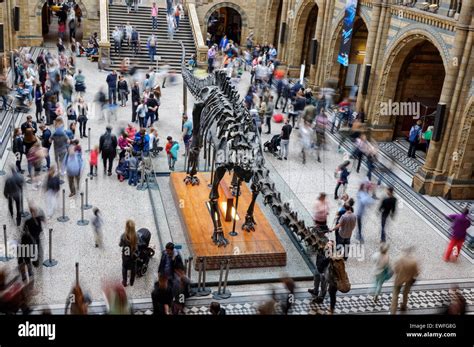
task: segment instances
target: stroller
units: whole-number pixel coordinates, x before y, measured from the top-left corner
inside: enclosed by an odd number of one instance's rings
[[[271,140],[264,143],[264,151],[267,151],[271,153],[276,156],[279,154],[281,137],[280,135],[274,135]]]
[[[151,234],[149,230],[145,228],[142,228],[137,231],[138,239],[138,247],[137,254],[138,252],[137,261],[137,271],[136,269],[137,276],[141,277],[146,273],[150,259],[154,256],[155,252],[150,246],[149,248],[149,243],[151,238]]]

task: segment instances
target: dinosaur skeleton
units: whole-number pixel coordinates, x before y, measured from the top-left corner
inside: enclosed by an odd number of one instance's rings
[[[182,69],[184,83],[196,100],[193,109],[193,135],[188,158],[187,177],[183,180],[187,184],[196,185],[200,183],[197,176],[200,151],[204,146],[204,155],[210,152],[210,148],[214,148],[213,163],[215,168],[211,177],[211,189],[209,197],[209,207],[214,229],[211,240],[218,246],[226,246],[229,242],[224,235],[218,205],[219,194],[218,190],[219,184],[226,172],[233,172],[232,183],[232,192],[236,196],[242,182],[251,183],[252,200],[248,207],[242,229],[248,232],[255,231],[254,209],[257,196],[262,193],[264,205],[270,205],[273,212],[279,219],[280,224],[285,225],[309,246],[315,249],[322,247],[326,244],[327,238],[314,227],[306,227],[304,221],[298,219],[297,213],[291,209],[290,204],[282,201],[280,193],[275,190],[275,185],[269,176],[269,171],[266,167],[259,132],[254,120],[240,99],[238,93],[223,70],[218,70],[204,79],[200,79],[194,76],[183,64]]]

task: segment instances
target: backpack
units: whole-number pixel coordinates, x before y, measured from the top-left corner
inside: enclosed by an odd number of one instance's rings
[[[82,168],[82,161],[81,154],[77,153],[73,153],[75,154],[71,156],[71,155],[67,154],[65,162],[66,162],[66,172],[68,176],[79,176]]]
[[[330,266],[330,270],[337,286],[337,290],[341,292],[341,293],[345,293],[349,292],[351,288],[351,284],[348,277],[347,273],[345,269],[345,261],[341,258],[331,258]]]
[[[419,137],[419,136],[421,129],[420,127],[416,128],[417,127],[413,126],[410,131],[409,136],[409,141],[411,142],[415,142]]]
[[[114,150],[113,145],[112,136],[111,134],[107,134],[104,140],[103,144],[103,148],[102,150],[106,152],[111,152]]]
[[[138,41],[138,32],[134,30],[133,29],[131,36],[131,41],[135,41],[134,42]]]

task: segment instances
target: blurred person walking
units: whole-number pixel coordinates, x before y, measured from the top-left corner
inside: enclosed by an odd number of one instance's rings
[[[388,251],[389,247],[386,243],[382,243],[379,248],[379,251],[375,253],[372,257],[372,259],[375,265],[374,268],[375,281],[374,286],[374,296],[373,298],[374,302],[377,302],[382,288],[383,283],[385,282],[393,276],[393,271],[390,265],[390,261]]]
[[[408,298],[410,290],[416,279],[419,275],[419,270],[418,263],[412,254],[413,248],[411,247],[404,250],[400,258],[395,262],[393,270],[394,270],[395,278],[392,296],[392,300],[390,310],[391,314],[396,314],[398,306],[399,294],[402,287],[404,287],[403,294],[403,299],[401,307],[401,311],[406,311],[407,309]]]
[[[99,209],[95,207],[93,210],[93,216],[91,224],[93,229],[95,245],[96,248],[103,248],[104,244],[103,243],[103,228],[104,222],[101,213]]]
[[[159,278],[157,282],[155,282],[154,289],[152,292],[153,314],[156,315],[171,315],[171,308],[173,301],[173,294],[171,289],[169,285],[168,278],[164,275],[159,275]]]
[[[46,215],[48,219],[51,219],[55,211],[57,204],[58,196],[60,189],[60,179],[55,167],[56,166],[51,166],[48,171],[48,175],[46,181]]]
[[[386,191],[387,191],[387,196],[383,199],[379,208],[379,212],[381,212],[381,243],[386,242],[386,233],[385,229],[388,216],[394,217],[396,210],[396,204],[397,200],[394,196],[394,187],[388,187]]]
[[[467,234],[467,230],[471,225],[469,217],[469,208],[464,208],[461,214],[451,214],[446,217],[451,220],[451,234],[450,241],[443,256],[443,260],[447,262],[451,260],[453,253],[455,247],[457,251],[455,252],[454,259],[457,260],[461,251]]]

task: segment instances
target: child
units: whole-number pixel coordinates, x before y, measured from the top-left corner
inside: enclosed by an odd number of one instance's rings
[[[123,159],[120,159],[119,163],[116,169],[117,176],[120,182],[122,182],[126,179],[128,178],[128,167],[127,162],[124,157]]]
[[[90,164],[90,172],[89,176],[91,177],[91,181],[94,178],[92,177],[97,176],[98,158],[99,151],[99,147],[97,144],[92,151],[91,149],[89,162]],[[94,171],[94,167],[95,169],[95,174]]]
[[[345,193],[348,182],[348,177],[350,173],[347,168],[350,163],[348,160],[343,162],[337,169],[335,174],[337,179],[337,184],[335,190],[335,195],[334,197],[337,201],[338,197],[338,191],[340,186],[343,185],[343,193]]]
[[[103,239],[102,234],[103,220],[101,216],[100,210],[98,208],[94,208],[93,211],[94,216],[91,223],[93,228],[94,233],[95,245],[96,248],[102,248],[103,246]]]
[[[126,161],[128,164],[128,176],[129,174],[128,184],[131,185],[135,186],[137,185],[138,175],[138,160],[136,156],[138,154],[134,151],[133,150],[131,155]]]

